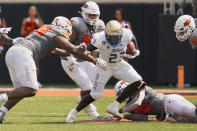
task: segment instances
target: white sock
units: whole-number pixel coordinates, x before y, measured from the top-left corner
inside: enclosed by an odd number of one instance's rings
[[[0,110],[6,114],[8,111],[8,109],[4,106],[3,105],[0,109]]]
[[[1,96],[1,97],[3,101],[4,102],[8,101],[8,97],[6,93],[3,93]]]

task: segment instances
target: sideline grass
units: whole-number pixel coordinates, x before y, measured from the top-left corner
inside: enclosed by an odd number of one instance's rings
[[[68,112],[74,107],[76,106],[76,97],[56,97],[36,96],[38,97],[27,98],[22,101],[17,105],[7,114],[6,119],[6,124],[0,125],[0,131],[27,131],[25,130],[32,131],[63,131],[67,130],[78,131],[93,131],[91,130],[98,131],[102,131],[100,130],[107,131],[126,131],[131,130],[136,131],[159,131],[157,130],[164,131],[177,131],[175,130],[182,131],[188,130],[191,131],[195,131],[197,128],[197,124],[173,123],[161,123],[143,122],[121,123],[88,123],[66,124],[61,122],[64,122]],[[105,109],[108,104],[115,99],[112,97],[103,97],[102,99],[94,103],[97,107],[101,116],[106,115]],[[77,118],[77,120],[88,120],[95,118],[88,116],[82,111]],[[194,103],[197,103],[197,98],[190,98],[189,100]]]

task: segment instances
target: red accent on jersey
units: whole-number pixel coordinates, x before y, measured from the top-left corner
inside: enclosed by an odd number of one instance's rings
[[[86,43],[87,46],[90,42],[92,38],[92,36],[88,35],[84,35],[82,39],[82,43]]]
[[[195,35],[190,41],[191,44],[195,46],[197,45],[197,37]]]
[[[133,110],[137,113],[135,114],[141,114],[148,115],[148,114],[150,110],[150,104],[141,104],[141,107],[140,105],[137,109]]]
[[[192,20],[188,19],[184,22],[184,26],[188,26],[191,22],[191,21]]]
[[[52,53],[54,49],[55,50],[57,48],[55,48],[50,51],[45,52],[46,55],[48,55]]]

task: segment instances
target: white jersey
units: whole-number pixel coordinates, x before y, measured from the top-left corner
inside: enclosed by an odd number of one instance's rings
[[[125,56],[128,43],[132,40],[133,36],[133,32],[132,34],[131,30],[124,28],[122,28],[122,36],[120,44],[115,47],[115,48],[108,43],[106,38],[105,36],[105,32],[103,31],[95,34],[92,39],[91,42],[92,45],[99,49],[100,52],[99,57],[105,60],[108,64],[108,65],[112,66],[116,66],[118,64],[122,61],[124,56]]]

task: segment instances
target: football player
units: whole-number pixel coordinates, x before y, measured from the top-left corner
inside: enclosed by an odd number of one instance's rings
[[[196,49],[197,45],[197,35],[196,24],[194,23],[197,23],[197,19],[196,21],[192,16],[188,15],[183,15],[179,17],[176,22],[174,28],[174,30],[176,34],[177,39],[180,41],[184,41],[188,39],[189,39],[189,41],[193,49]]]
[[[21,40],[15,44],[7,51],[5,60],[7,65],[12,82],[15,89],[7,92],[0,95],[0,104],[4,102],[6,103],[0,108],[0,122],[4,124],[4,117],[7,112],[16,104],[24,98],[26,97],[30,97],[35,95],[38,89],[36,71],[35,61],[40,59],[45,56],[46,52],[50,51],[57,47],[59,47],[68,52],[84,60],[92,62],[103,69],[107,69],[107,64],[104,60],[95,58],[90,55],[82,49],[70,43],[68,39],[72,32],[72,27],[71,23],[67,18],[59,16],[60,17],[56,17],[50,25],[45,25],[38,29],[22,40]]]
[[[118,79],[123,79],[129,83],[128,88],[127,87],[120,96],[111,104],[107,107],[107,111],[112,114],[121,119],[122,117],[118,110],[119,105],[126,99],[134,92],[138,90],[144,86],[144,84],[141,77],[134,69],[130,64],[126,62],[123,58],[125,56],[128,43],[133,40],[133,34],[129,29],[123,28],[121,27],[120,23],[115,20],[112,20],[108,22],[106,26],[105,31],[100,32],[95,34],[92,39],[90,44],[87,46],[87,50],[90,51],[97,49],[100,51],[99,58],[104,59],[107,63],[109,67],[110,68],[106,71],[101,70],[97,68],[94,82],[93,87],[90,94],[86,96],[81,100],[76,109],[72,109],[68,115],[66,122],[71,123],[73,123],[78,113],[88,105],[96,100],[98,100],[101,96],[103,92],[105,85],[112,76]]]
[[[118,111],[121,113],[130,112],[128,113],[134,114],[145,115],[148,120],[148,115],[156,115],[157,120],[161,121],[165,120],[169,120],[170,116],[176,120],[177,121],[188,122],[192,122],[197,121],[197,110],[195,106],[190,102],[183,97],[177,94],[163,95],[165,94],[160,93],[156,93],[151,87],[145,86],[145,87],[129,97],[126,101],[126,105]],[[127,87],[129,83],[126,82],[121,80],[116,84],[114,89],[116,96],[119,96],[125,89]],[[130,114],[125,114],[124,117],[128,119],[130,118]]]
[[[85,44],[85,45],[89,44],[94,33],[97,32],[104,30],[105,26],[104,22],[103,21],[99,19],[100,14],[100,10],[98,5],[94,2],[92,1],[88,1],[81,7],[81,11],[80,13],[82,17],[75,17],[71,18],[72,26],[72,33],[70,37],[70,42],[74,44],[75,45]],[[74,58],[73,55],[65,57],[61,57],[61,63],[64,70],[68,75],[81,89],[80,95],[78,98],[77,102],[79,103],[83,97],[90,94],[91,89],[93,85],[93,79],[96,74],[95,71],[95,65],[87,61],[84,61],[78,58]],[[97,109],[92,103],[85,108],[84,109],[86,113],[90,116],[99,116],[99,112],[98,114]],[[96,57],[98,53],[94,51],[90,53]]]

